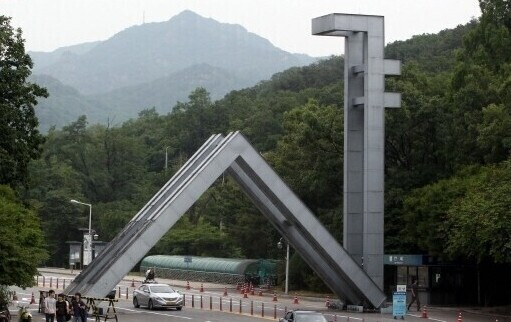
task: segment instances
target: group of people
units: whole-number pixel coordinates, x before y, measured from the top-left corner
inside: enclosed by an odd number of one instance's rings
[[[71,320],[72,317],[74,322],[87,322],[87,307],[81,298],[81,294],[77,292],[70,302],[66,299],[65,294],[59,294],[56,299],[54,290],[50,290],[47,296],[44,301],[44,311],[46,318],[46,322],[65,322]]]

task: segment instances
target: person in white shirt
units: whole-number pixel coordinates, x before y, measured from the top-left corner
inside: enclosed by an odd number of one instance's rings
[[[45,298],[44,303],[44,310],[46,318],[46,322],[54,322],[55,318],[56,308],[56,303],[55,294],[54,290],[50,290],[47,297]]]

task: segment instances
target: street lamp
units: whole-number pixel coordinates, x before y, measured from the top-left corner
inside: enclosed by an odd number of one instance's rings
[[[165,173],[167,172],[168,164],[168,150],[169,146],[168,145],[165,149]]]
[[[289,276],[289,252],[290,246],[289,248],[289,244],[286,240],[286,260],[285,279],[285,293],[287,296],[288,292]],[[283,241],[282,243],[283,238],[282,236],[277,244],[277,247],[280,249],[284,248],[283,247]]]
[[[89,265],[92,259],[92,238],[93,240],[91,223],[92,215],[92,205],[90,204],[81,202],[73,199],[69,202],[84,205],[89,207],[89,220],[88,235],[84,235],[84,252],[83,265]]]

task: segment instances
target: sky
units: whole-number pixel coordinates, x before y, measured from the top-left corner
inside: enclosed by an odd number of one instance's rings
[[[265,38],[281,49],[295,53],[303,53],[317,57],[343,53],[343,40],[339,37],[311,36],[311,18],[331,13],[347,13],[381,15],[385,16],[385,24],[386,42],[408,39],[417,34],[433,33],[465,23],[481,15],[477,0],[0,0],[0,14],[12,17],[14,26],[22,28],[27,51],[51,51],[61,47],[80,43],[107,39],[125,28],[145,22],[157,22],[169,20],[173,16],[187,9],[209,18],[222,22],[240,24],[248,30]]]

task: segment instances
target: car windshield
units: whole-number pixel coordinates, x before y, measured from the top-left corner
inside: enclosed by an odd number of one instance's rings
[[[165,285],[160,285],[156,286],[151,286],[150,288],[153,293],[172,293],[176,292],[170,287]]]
[[[321,314],[317,313],[318,314],[296,314],[296,317],[295,322],[327,322],[326,318]]]

